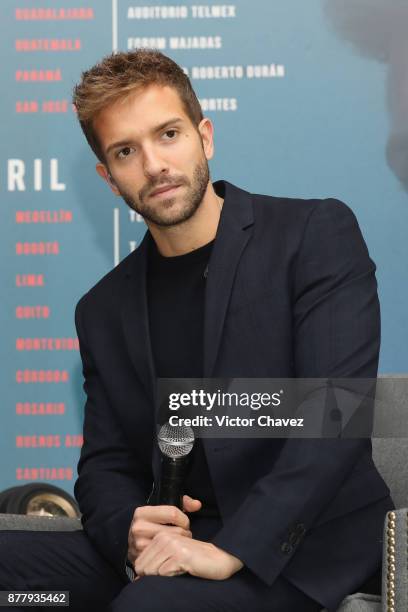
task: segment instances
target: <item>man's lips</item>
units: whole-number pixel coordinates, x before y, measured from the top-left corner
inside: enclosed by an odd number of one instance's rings
[[[174,190],[178,188],[180,186],[178,185],[164,185],[151,193],[150,196],[155,196],[163,194]]]

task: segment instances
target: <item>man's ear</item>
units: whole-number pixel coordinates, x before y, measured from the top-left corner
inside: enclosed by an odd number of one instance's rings
[[[198,130],[201,136],[203,147],[204,153],[208,161],[212,158],[214,153],[214,142],[213,138],[214,130],[213,124],[208,117],[203,118],[198,126]]]
[[[99,175],[103,179],[106,181],[115,195],[120,196],[120,193],[117,187],[115,182],[105,165],[99,162],[96,165],[96,170]]]

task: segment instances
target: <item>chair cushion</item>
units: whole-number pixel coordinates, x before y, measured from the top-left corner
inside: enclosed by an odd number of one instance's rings
[[[0,513],[0,530],[25,530],[48,531],[70,531],[83,529],[82,527],[80,519],[64,517],[53,517],[30,515],[4,514]]]
[[[336,612],[382,612],[381,596],[377,595],[359,593],[355,593],[357,594],[350,595],[345,598]],[[322,612],[328,612],[325,608]]]

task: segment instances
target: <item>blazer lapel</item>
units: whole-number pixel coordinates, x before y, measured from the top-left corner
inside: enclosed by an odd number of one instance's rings
[[[237,266],[242,253],[251,235],[249,228],[253,225],[253,214],[252,203],[250,194],[225,181],[219,181],[213,184],[218,195],[224,196],[224,203],[215,241],[208,267],[204,322],[204,378],[212,377],[221,340],[223,328]]]
[[[156,381],[152,350],[150,339],[146,283],[148,243],[151,239],[150,232],[147,231],[141,244],[130,260],[127,268],[123,294],[123,304],[121,312],[123,329],[126,343],[132,362],[147,393],[152,402],[152,407],[155,405]],[[154,418],[154,412],[152,408],[152,419]]]
[[[123,297],[123,305],[121,313],[125,339],[130,356],[135,369],[151,403],[151,410],[152,430],[156,432],[157,424],[156,412],[157,408],[157,396],[156,379],[150,335],[147,296],[147,271],[148,249],[149,243],[152,238],[150,232],[146,231],[143,241],[130,259],[125,278]],[[161,468],[161,456],[156,440],[154,440],[151,460],[154,482],[159,482]],[[152,490],[149,500],[153,494]]]

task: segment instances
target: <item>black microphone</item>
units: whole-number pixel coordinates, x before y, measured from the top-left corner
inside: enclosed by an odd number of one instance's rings
[[[172,426],[166,422],[161,428],[158,435],[158,444],[162,454],[161,471],[157,495],[157,501],[158,505],[172,505],[182,509],[182,503],[183,487],[189,461],[189,454],[194,445],[194,433],[192,428],[187,426]]]

